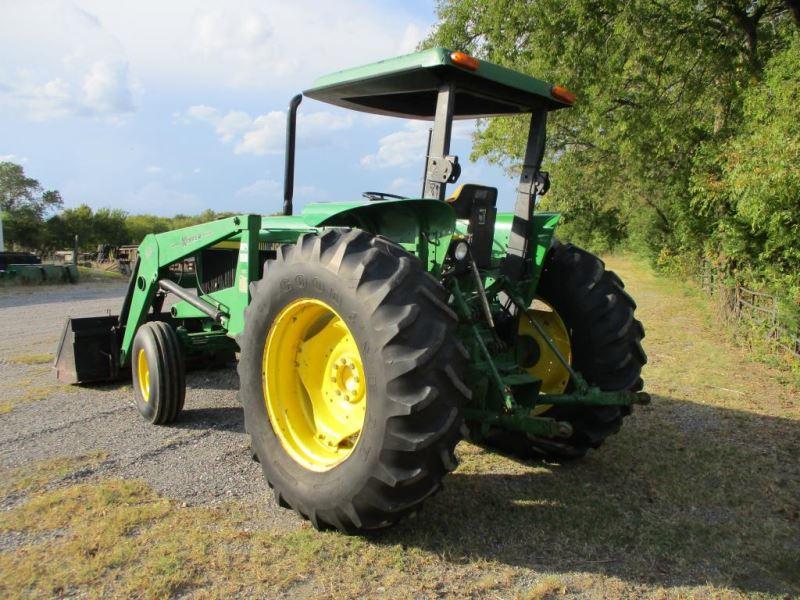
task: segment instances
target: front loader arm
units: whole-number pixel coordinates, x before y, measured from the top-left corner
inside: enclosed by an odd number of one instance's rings
[[[125,310],[120,316],[119,326],[124,328],[119,357],[119,365],[124,366],[128,362],[135,335],[138,329],[146,320],[154,300],[163,269],[174,263],[184,259],[207,247],[235,236],[242,234],[236,273],[236,292],[243,296],[242,303],[245,307],[249,300],[249,283],[258,278],[258,252],[261,217],[257,215],[241,215],[159,234],[148,234],[139,247],[139,256],[123,306]],[[225,320],[238,317],[227,315],[222,317],[225,326]]]

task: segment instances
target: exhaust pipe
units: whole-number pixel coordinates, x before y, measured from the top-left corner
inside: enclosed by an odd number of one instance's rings
[[[302,94],[298,94],[293,97],[289,104],[287,116],[285,160],[284,193],[283,216],[291,216],[293,212],[293,205],[292,205],[294,181],[295,147],[296,129],[296,120],[297,110],[302,100]]]

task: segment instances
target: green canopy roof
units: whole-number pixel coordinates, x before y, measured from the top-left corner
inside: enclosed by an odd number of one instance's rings
[[[358,111],[417,119],[432,119],[435,113],[437,91],[442,84],[450,83],[455,85],[454,118],[463,118],[524,113],[537,109],[553,110],[570,106],[552,95],[553,86],[541,80],[483,60],[477,61],[477,69],[471,70],[454,62],[451,51],[439,47],[340,71],[318,78],[304,94],[311,98]]]

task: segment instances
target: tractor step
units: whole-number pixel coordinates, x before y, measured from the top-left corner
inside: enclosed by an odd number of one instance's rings
[[[79,318],[67,318],[57,350],[54,364],[57,380],[69,384],[113,381],[119,379],[121,375],[118,358],[122,331],[118,326],[118,317],[114,315]]]

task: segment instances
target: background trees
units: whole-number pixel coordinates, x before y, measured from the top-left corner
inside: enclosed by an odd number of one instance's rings
[[[150,215],[130,215],[119,209],[101,208],[94,211],[86,204],[56,212],[62,205],[62,199],[57,191],[43,191],[38,181],[25,175],[22,166],[9,162],[1,162],[0,167],[0,205],[6,244],[9,248],[29,250],[42,254],[48,254],[57,249],[72,249],[75,234],[79,236],[79,248],[83,251],[95,251],[99,245],[118,246],[128,244],[138,244],[149,233],[157,233],[201,223],[231,215],[207,210],[195,216],[178,215],[169,218]]]
[[[46,243],[46,232],[42,226],[46,216],[61,207],[62,201],[60,194],[56,191],[44,191],[37,180],[27,177],[21,166],[10,162],[0,162],[0,207],[6,243],[13,244],[18,240],[29,240],[30,247],[40,248]]]
[[[796,306],[800,303],[800,98],[800,2],[779,0],[726,0],[719,2],[632,0],[624,3],[608,0],[441,0],[437,7],[439,23],[426,43],[461,49],[568,87],[579,95],[575,108],[552,114],[547,165],[555,184],[541,206],[565,213],[560,235],[602,252],[623,244],[648,256],[659,267],[686,272],[708,259],[731,277],[755,281],[780,293]],[[524,147],[525,119],[497,118],[483,123],[475,135],[473,158],[483,158],[514,171]]]

